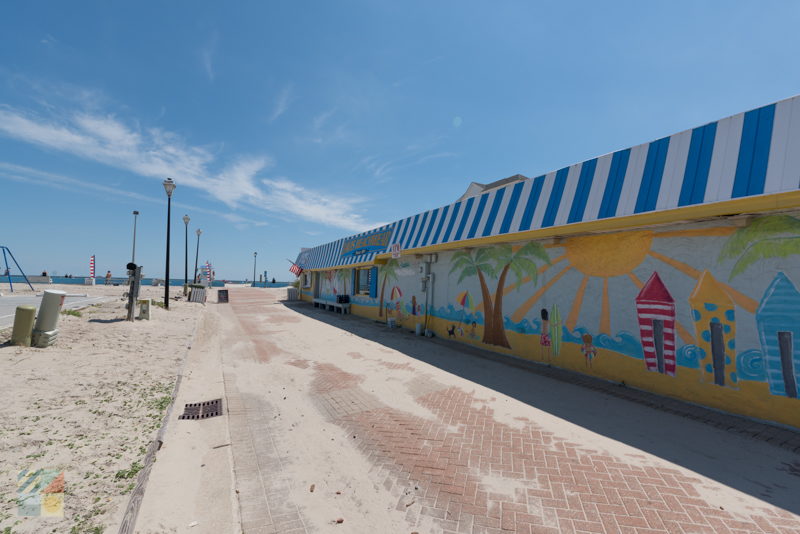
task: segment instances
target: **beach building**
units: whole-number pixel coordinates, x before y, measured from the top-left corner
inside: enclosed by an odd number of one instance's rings
[[[800,97],[794,97],[659,139],[528,178],[520,174],[488,184],[472,182],[462,196],[449,204],[411,215],[387,225],[301,251],[295,262],[302,268],[300,297],[309,302],[347,302],[346,311],[420,333],[427,333],[507,355],[555,365],[732,412],[800,427],[800,402],[783,380],[776,386],[776,370],[798,372],[800,303],[797,297],[759,305],[778,273],[788,282],[800,280],[800,112]],[[785,322],[774,325],[776,305]],[[787,292],[782,281],[775,295]]]

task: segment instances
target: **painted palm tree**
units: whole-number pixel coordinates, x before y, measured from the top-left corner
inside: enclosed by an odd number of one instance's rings
[[[773,215],[758,218],[747,226],[738,230],[727,239],[719,255],[718,261],[730,259],[737,259],[728,278],[732,279],[742,273],[755,263],[761,260],[771,258],[783,258],[794,255],[800,255],[800,219],[786,215]]]
[[[399,267],[399,262],[395,259],[389,259],[387,263],[380,267],[380,271],[383,276],[381,287],[378,310],[379,310],[378,316],[382,318],[383,314],[385,289],[388,281],[397,281],[398,277],[396,272]]]
[[[347,286],[347,282],[351,275],[351,269],[340,269],[336,271],[336,278],[342,282],[343,289],[342,294],[344,295],[348,294]]]
[[[546,250],[539,243],[530,242],[517,248],[507,244],[493,247],[479,249],[475,251],[469,250],[457,252],[453,258],[453,265],[449,273],[459,272],[458,284],[472,276],[477,276],[480,283],[483,304],[484,326],[483,343],[510,348],[510,344],[505,333],[503,309],[503,297],[509,272],[515,277],[515,284],[518,290],[524,278],[529,277],[535,285],[538,277],[538,267],[535,260],[550,263]],[[498,278],[493,297],[487,283],[487,278]]]

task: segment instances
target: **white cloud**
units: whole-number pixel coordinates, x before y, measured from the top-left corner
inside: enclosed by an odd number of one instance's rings
[[[213,63],[214,56],[216,52],[218,37],[218,33],[214,32],[212,35],[210,40],[207,45],[200,50],[200,59],[205,72],[210,81],[215,81],[215,73]]]
[[[279,93],[274,104],[273,111],[270,117],[270,122],[274,121],[288,110],[293,94],[293,88],[292,84],[287,84]]]
[[[310,190],[286,178],[264,179],[260,175],[275,165],[271,157],[265,156],[238,156],[226,165],[220,165],[211,150],[187,144],[179,135],[159,128],[141,129],[132,127],[112,115],[77,113],[47,119],[6,106],[0,106],[0,135],[26,142],[51,150],[56,150],[137,174],[161,180],[170,176],[180,185],[200,189],[234,209],[244,205],[250,208],[262,209],[278,216],[289,216],[349,230],[362,231],[381,224],[367,222],[352,209],[366,199],[354,199],[346,211],[342,211],[339,197],[328,196],[324,193]],[[53,184],[75,183],[74,179],[3,163],[0,170],[19,179],[46,180]],[[106,186],[95,185],[94,190],[127,194]],[[239,222],[234,214],[219,214],[233,222]],[[256,221],[249,221],[253,224],[264,224]],[[223,169],[214,172],[214,167]]]

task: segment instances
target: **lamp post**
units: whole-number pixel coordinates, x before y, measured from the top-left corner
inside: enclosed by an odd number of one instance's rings
[[[256,262],[257,252],[255,252],[253,253],[254,259],[253,278],[253,287],[257,287],[255,280],[256,270]]]
[[[185,265],[184,288],[184,296],[187,292],[188,278],[188,223],[190,222],[190,218],[188,215],[184,215],[182,219],[185,225]]]
[[[138,211],[134,210],[132,213],[134,217],[133,234],[133,241],[132,258],[131,263],[135,263],[135,254],[136,236],[136,232],[137,220],[139,213]]]
[[[163,183],[164,188],[168,198],[167,228],[166,241],[166,257],[165,288],[164,305],[165,309],[169,310],[169,283],[170,277],[169,273],[170,261],[170,229],[171,207],[171,197],[176,185],[171,178],[167,178]]]
[[[197,240],[196,255],[194,269],[194,281],[197,282],[198,257],[199,253],[199,240],[201,233],[202,235],[202,230],[198,228],[196,231]]]

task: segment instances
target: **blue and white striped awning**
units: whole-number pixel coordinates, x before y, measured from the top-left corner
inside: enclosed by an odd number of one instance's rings
[[[533,178],[513,183],[455,203],[402,219],[379,230],[395,227],[387,249],[355,257],[340,257],[341,244],[352,236],[305,251],[307,263],[297,260],[304,268],[315,269],[342,266],[371,261],[376,254],[388,252],[392,244],[399,243],[404,251],[435,245],[578,223],[718,202],[740,198],[799,190],[800,184],[800,96],[788,99],[651,142],[602,156]]]

